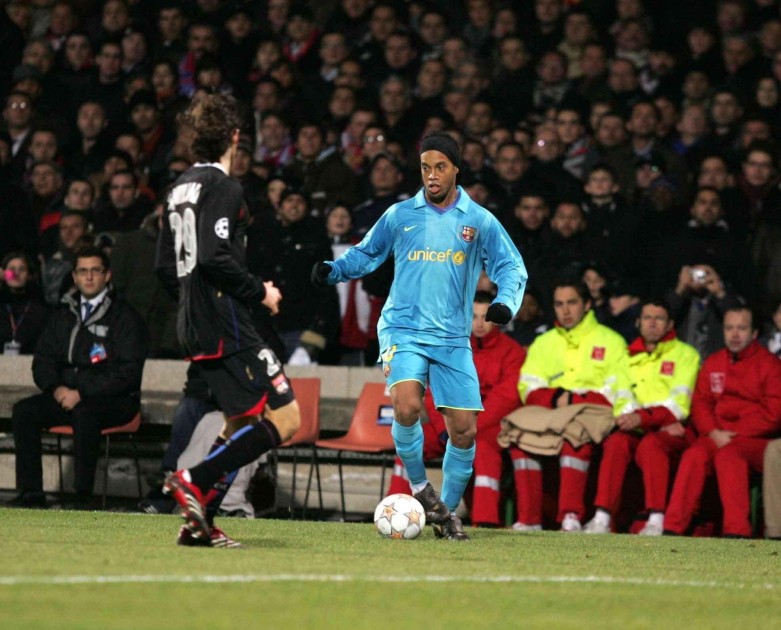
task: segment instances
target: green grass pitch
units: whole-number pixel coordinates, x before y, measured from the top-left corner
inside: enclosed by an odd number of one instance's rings
[[[488,628],[625,628],[738,628],[742,630],[781,628],[781,542],[736,540],[570,535],[555,532],[519,533],[506,530],[468,530],[473,539],[467,544],[436,540],[429,527],[417,541],[383,540],[370,524],[222,519],[223,528],[245,544],[241,549],[180,548],[174,542],[180,518],[145,515],[0,509],[0,628],[103,629],[377,628],[382,630]]]

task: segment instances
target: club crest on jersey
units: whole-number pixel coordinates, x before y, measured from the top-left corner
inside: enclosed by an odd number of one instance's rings
[[[673,376],[675,369],[675,363],[672,361],[663,361],[661,365],[660,374],[668,376]]]
[[[290,389],[288,381],[284,374],[280,374],[272,380],[272,384],[279,395],[287,393]]]
[[[224,217],[217,220],[214,227],[215,233],[219,238],[224,239],[229,239],[229,223],[228,218]]]
[[[469,226],[464,226],[462,229],[461,235],[464,241],[469,242],[473,241],[477,233],[477,228]]]
[[[591,358],[593,360],[599,361],[603,361],[605,357],[605,351],[606,351],[605,347],[594,346],[592,349]]]
[[[721,394],[724,392],[725,380],[725,373],[717,372],[709,374],[711,392],[717,394]]]

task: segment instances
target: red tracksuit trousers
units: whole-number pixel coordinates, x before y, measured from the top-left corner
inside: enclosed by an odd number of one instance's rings
[[[470,515],[472,523],[483,524],[500,525],[499,509],[500,485],[502,470],[502,450],[497,441],[500,425],[495,425],[483,429],[479,428],[475,439],[476,449],[474,462],[473,487]],[[402,493],[409,494],[411,490],[404,466],[398,456],[395,461],[393,474],[387,494]],[[425,431],[429,424],[424,424],[424,461],[443,456],[446,450],[435,434]]]
[[[707,477],[715,468],[723,511],[722,535],[751,536],[749,475],[750,471],[762,472],[764,452],[770,440],[762,438],[747,438],[738,436],[732,439],[729,444],[719,449],[709,437],[701,437],[683,454],[665,517],[665,529],[682,535],[688,528],[692,518],[698,509],[701,496]]]
[[[584,499],[588,470],[593,448],[593,444],[586,444],[576,449],[565,440],[559,457],[560,469],[559,501],[557,519],[560,523],[568,512],[577,513],[581,521],[585,515]],[[542,524],[543,498],[543,489],[542,468],[538,459],[516,447],[511,447],[510,452],[513,462],[516,488],[517,520],[527,525],[535,525]]]
[[[668,489],[671,465],[694,440],[694,433],[689,429],[683,438],[675,437],[666,432],[655,432],[643,435],[633,432],[615,431],[605,440],[599,473],[595,506],[603,509],[613,515],[619,511],[624,480],[628,466],[635,460],[643,475],[646,510],[664,513]]]

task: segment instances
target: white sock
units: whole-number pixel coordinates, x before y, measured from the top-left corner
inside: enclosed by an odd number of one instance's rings
[[[428,485],[428,481],[426,480],[421,483],[417,484],[411,484],[412,494],[416,494],[423,490]]]
[[[659,528],[663,528],[664,522],[664,512],[650,512],[647,522],[650,525],[658,526]]]
[[[597,508],[594,518],[594,521],[599,524],[605,526],[610,526],[611,521],[611,517],[610,513],[600,508]]]

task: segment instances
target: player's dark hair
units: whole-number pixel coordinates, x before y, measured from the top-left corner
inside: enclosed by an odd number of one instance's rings
[[[192,143],[192,152],[196,160],[201,161],[214,162],[218,161],[230,146],[233,132],[241,128],[242,121],[238,111],[236,100],[231,95],[217,94],[211,94],[194,101],[177,119],[180,124],[190,128],[194,135]]]

